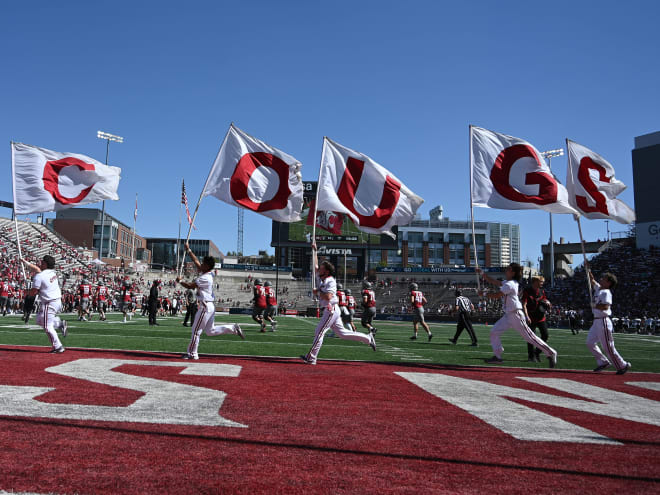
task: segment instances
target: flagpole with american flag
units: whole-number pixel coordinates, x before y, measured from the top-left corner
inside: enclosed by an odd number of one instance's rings
[[[181,217],[182,209],[181,207],[183,203],[183,196],[185,193],[185,183],[182,178],[182,197],[179,203],[179,212],[178,235],[177,239],[176,258],[176,270],[178,274],[179,268],[180,247],[181,231]]]
[[[182,187],[181,204],[185,206],[186,216],[187,214],[187,220],[189,224],[189,229],[187,239],[191,238],[190,237],[191,230],[196,228],[194,225],[194,217],[191,216],[189,209],[188,201],[185,186],[185,182],[186,181],[182,180]],[[177,268],[179,275],[181,275],[183,266],[185,262],[185,254],[181,260],[180,267],[177,261]],[[179,223],[179,239],[177,245],[178,247],[180,240],[180,221]],[[179,249],[177,246],[177,257],[179,254]]]
[[[135,264],[136,232],[136,222],[138,214],[138,193],[136,193],[135,208],[134,213],[134,217],[133,234],[132,239],[131,260],[131,264],[134,270],[135,268]]]

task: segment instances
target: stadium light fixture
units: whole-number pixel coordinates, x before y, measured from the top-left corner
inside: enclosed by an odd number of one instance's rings
[[[555,288],[554,287],[554,275],[555,269],[554,258],[554,249],[553,226],[552,213],[549,213],[550,237],[550,279],[551,287]],[[548,160],[548,166],[551,170],[551,159],[554,157],[564,156],[564,150],[561,148],[541,152],[541,155]]]
[[[109,145],[111,141],[119,143],[123,143],[123,137],[104,132],[99,130],[97,133],[97,138],[101,139],[106,140],[106,157],[105,164],[108,164],[109,149]],[[99,259],[102,259],[103,255],[103,242],[104,238],[105,216],[105,200],[103,200],[102,205],[101,235],[99,249]],[[109,241],[108,250],[109,250],[111,246],[111,241],[112,235],[111,233]],[[109,231],[112,232],[112,229]]]

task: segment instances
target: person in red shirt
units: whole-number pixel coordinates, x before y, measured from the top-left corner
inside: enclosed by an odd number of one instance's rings
[[[345,292],[347,302],[347,306],[348,314],[346,323],[351,327],[353,331],[357,331],[354,323],[354,319],[356,304],[355,298],[352,294],[351,289],[347,288]]]
[[[99,313],[99,320],[103,321],[107,320],[106,314],[107,302],[107,295],[108,297],[107,287],[99,280],[96,292],[97,304],[97,309]]]
[[[264,285],[266,301],[266,307],[264,319],[271,323],[271,331],[275,333],[277,323],[274,318],[277,314],[277,302],[276,298],[275,291],[270,281],[266,281]]]
[[[265,332],[264,312],[267,306],[266,301],[266,296],[265,289],[262,283],[261,279],[255,279],[254,283],[253,296],[253,306],[252,319],[256,322],[260,324],[262,333]]]
[[[7,313],[8,305],[8,299],[10,286],[9,282],[5,279],[0,282],[0,312],[1,310],[4,317]]]
[[[376,304],[375,293],[370,282],[366,281],[363,281],[362,286],[362,300],[363,312],[361,320],[362,327],[369,329],[369,333],[375,334],[378,330],[371,324],[376,314]]]
[[[92,287],[87,279],[83,279],[78,291],[80,297],[80,301],[78,309],[79,317],[79,321],[89,321],[87,319],[90,315],[90,305],[92,293]]]
[[[121,296],[121,310],[123,314],[123,322],[126,324],[128,315],[129,319],[132,317],[131,308],[131,304],[130,283],[127,276],[122,283]]]
[[[532,280],[531,286],[524,289],[522,296],[522,305],[529,327],[533,332],[538,328],[542,341],[547,342],[549,338],[548,328],[546,320],[546,310],[552,306],[548,300],[543,289],[544,277],[540,276],[534,276]],[[540,349],[536,348],[528,343],[528,362],[540,362]]]
[[[410,286],[410,301],[413,308],[413,326],[414,334],[411,338],[411,340],[417,340],[418,326],[420,323],[427,333],[428,335],[428,341],[430,342],[433,336],[428,325],[425,321],[424,314],[424,305],[428,302],[421,291],[417,289],[419,284],[413,283]]]

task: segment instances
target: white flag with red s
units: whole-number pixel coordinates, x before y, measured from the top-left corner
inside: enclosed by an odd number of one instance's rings
[[[567,139],[568,166],[567,171],[567,186],[570,204],[588,219],[611,219],[623,224],[629,224],[635,221],[635,212],[626,204],[615,197],[628,187],[614,177],[615,173],[613,166],[601,156],[588,148]]]
[[[554,213],[564,213],[577,214],[576,210],[569,204],[567,190],[553,175],[539,151],[529,143],[519,138],[497,133],[483,128],[470,126],[471,149],[471,198],[473,206],[503,209],[539,209]]]
[[[292,156],[257,139],[237,128],[232,124],[229,129],[208,176],[202,196],[213,196],[229,204],[251,210],[281,222],[292,222],[300,220],[303,203],[303,186],[300,172],[301,163]]]
[[[117,192],[120,179],[121,168],[105,165],[87,156],[73,153],[62,153],[21,143],[11,143],[14,197],[14,210],[17,215],[55,211],[98,202],[104,200],[119,200]]]
[[[318,196],[317,209],[347,214],[360,230],[370,233],[384,233],[394,237],[391,231],[392,226],[408,224],[414,217],[423,200],[409,189],[390,172],[366,155],[345,147],[325,137],[323,148],[318,187]]]

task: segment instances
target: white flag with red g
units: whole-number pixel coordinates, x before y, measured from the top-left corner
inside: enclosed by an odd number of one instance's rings
[[[300,172],[301,163],[292,156],[259,140],[237,128],[232,124],[229,129],[208,176],[202,196],[213,196],[229,204],[251,210],[281,222],[292,222],[300,220],[303,203],[303,186]]]
[[[614,177],[615,173],[613,166],[601,156],[588,148],[567,139],[568,166],[567,171],[567,186],[570,204],[588,219],[611,219],[623,224],[629,224],[635,221],[635,212],[626,204],[615,197],[628,187]]]
[[[568,203],[568,191],[553,175],[539,151],[529,143],[519,138],[497,133],[486,129],[471,126],[471,199],[474,206],[503,209],[539,209],[554,213],[564,213],[577,214],[576,210]]]
[[[394,237],[391,231],[392,226],[408,224],[414,217],[417,210],[424,200],[415,194],[390,172],[368,156],[343,146],[325,137],[319,179],[317,209],[347,214],[360,230],[370,233],[384,233]]]
[[[21,143],[11,143],[14,196],[14,210],[17,215],[55,211],[98,202],[104,200],[119,200],[117,192],[120,179],[121,168],[105,165],[85,155],[72,153],[62,153]]]

